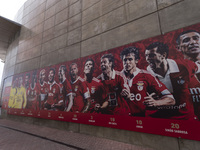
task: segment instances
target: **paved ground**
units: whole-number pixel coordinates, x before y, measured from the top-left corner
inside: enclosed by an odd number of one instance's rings
[[[99,138],[92,136],[76,133],[60,130],[51,128],[34,125],[18,122],[13,121],[4,119],[0,119],[0,150],[75,150],[73,149],[82,150],[137,150],[151,150],[146,148],[142,148],[142,147],[124,143],[106,139],[102,138]]]

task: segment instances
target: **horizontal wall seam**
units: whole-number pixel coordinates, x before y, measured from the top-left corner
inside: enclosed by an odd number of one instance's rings
[[[46,9],[41,13],[34,17],[29,21],[24,24],[26,24],[33,20],[33,19],[37,18],[37,16],[41,14],[46,12],[48,10],[54,6],[53,4],[52,6],[47,9]],[[55,15],[59,13],[65,9],[70,7],[72,5],[76,3],[75,1],[74,3],[73,3],[62,9],[54,14]],[[43,3],[41,4],[30,12],[24,16],[23,16],[22,20],[32,12],[38,8],[39,6],[43,4]],[[49,16],[49,18],[45,18],[44,21],[50,18]],[[69,18],[67,19],[69,19],[73,17],[73,16]],[[80,14],[82,11],[81,9],[81,11]],[[47,2],[43,2],[45,3]],[[78,12],[78,14],[79,14],[79,13]],[[76,15],[77,15],[77,14],[76,13]],[[74,14],[74,16],[75,16],[75,15]]]
[[[90,21],[84,24],[81,25],[83,26],[90,23],[91,22],[95,20],[100,18],[100,17],[104,16],[113,11],[121,7],[126,5],[127,4],[131,2],[132,1],[128,2],[118,7],[117,7],[114,9],[110,11],[109,11],[106,13],[94,19],[93,19]],[[184,0],[177,2],[170,5],[166,7],[160,9],[157,11],[160,11],[169,7],[177,4],[182,2]],[[56,25],[58,25],[64,22],[65,21],[66,21],[83,12],[82,10],[81,12],[75,15],[74,15],[66,20],[65,20],[62,22],[58,24]],[[65,9],[66,8],[63,9],[55,14],[55,15]],[[39,15],[47,11],[45,10],[41,13],[37,15]],[[31,21],[31,20],[27,22],[26,22],[24,26]],[[91,6],[91,7],[96,4],[99,3],[99,2],[96,3]],[[45,18],[43,22],[48,19],[50,18],[45,19],[47,18]],[[37,17],[36,15],[34,18],[31,19],[33,19]],[[26,16],[27,16],[26,14],[23,18]],[[84,11],[87,10],[86,8]],[[33,28],[36,26],[31,27]],[[42,2],[41,6],[43,4]],[[70,6],[66,7],[67,8]]]
[[[105,31],[102,32],[90,37],[83,40],[81,40],[81,42],[86,41],[87,41],[87,40],[100,35],[115,29],[123,26],[130,23],[138,20],[151,15],[159,12],[155,11],[153,12],[148,14],[141,17],[127,22],[117,26],[109,29]],[[134,40],[134,42],[135,42],[135,41]]]
[[[43,3],[39,5],[34,9],[27,14],[22,17],[22,21],[23,23],[23,19],[27,16],[32,12],[34,11],[40,6],[45,3],[47,2],[43,2]],[[31,19],[31,20],[35,18],[39,15],[41,14],[41,13],[39,14]],[[47,10],[45,9],[42,13],[45,12]],[[23,11],[25,11],[26,8],[25,7]],[[26,23],[28,23],[27,21]],[[45,4],[45,6],[46,6],[46,5]],[[29,22],[30,22],[30,21],[29,20]]]
[[[163,8],[158,9],[158,11],[163,10],[167,8],[177,4],[183,2],[185,0],[181,0],[181,1],[176,2]]]

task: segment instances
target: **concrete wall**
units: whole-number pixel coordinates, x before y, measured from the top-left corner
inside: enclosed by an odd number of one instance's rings
[[[10,45],[7,52],[5,67],[3,78],[15,74],[67,61],[81,57],[93,54],[123,45],[163,34],[167,32],[188,26],[200,22],[200,15],[199,11],[200,5],[200,0],[28,0],[20,10],[15,20],[23,25],[20,33]],[[200,142],[148,134],[127,131],[115,129],[78,124],[39,119],[14,116],[6,116],[9,118],[37,124],[60,128],[112,139],[152,148],[156,149],[187,150],[187,149],[196,150],[200,147]]]

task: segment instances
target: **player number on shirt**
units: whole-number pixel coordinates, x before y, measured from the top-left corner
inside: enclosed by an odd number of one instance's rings
[[[136,94],[131,93],[130,96],[131,94],[130,99],[131,101],[135,101],[133,100],[140,101],[141,99],[141,94],[139,94],[139,93],[135,95]]]
[[[175,123],[171,123],[171,128],[175,129],[179,129],[180,128],[179,124]]]

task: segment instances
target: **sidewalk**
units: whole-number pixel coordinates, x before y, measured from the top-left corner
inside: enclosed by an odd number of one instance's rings
[[[151,150],[153,149],[143,148],[142,147],[124,143],[111,140],[77,133],[50,128],[42,126],[33,125],[4,119],[0,119],[0,150],[76,150],[131,150]]]

